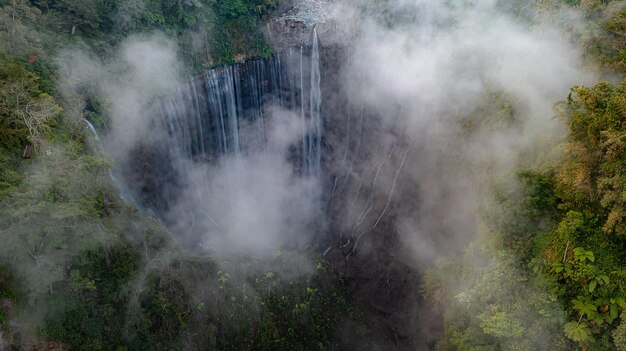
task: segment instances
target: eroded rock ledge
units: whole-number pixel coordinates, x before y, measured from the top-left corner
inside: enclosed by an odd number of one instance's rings
[[[316,28],[319,39],[324,45],[335,45],[348,42],[348,30],[352,12],[344,0],[293,0],[282,5],[276,12],[264,30],[267,37],[277,51],[281,50],[287,47],[300,46],[305,46],[310,44],[312,29]]]

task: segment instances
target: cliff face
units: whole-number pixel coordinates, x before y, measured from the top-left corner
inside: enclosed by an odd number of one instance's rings
[[[312,210],[320,213],[309,217],[297,231],[313,231],[312,238],[289,237],[281,242],[282,248],[297,247],[303,243],[311,244],[345,275],[347,287],[358,307],[366,313],[371,335],[364,343],[384,349],[415,349],[415,345],[428,343],[424,336],[433,334],[433,322],[419,294],[421,274],[409,261],[397,232],[396,216],[402,211],[405,216],[417,207],[417,186],[405,178],[405,167],[412,159],[411,143],[382,122],[378,111],[366,111],[363,102],[352,98],[351,89],[358,88],[345,78],[344,66],[350,51],[349,41],[344,31],[348,22],[337,22],[343,4],[332,1],[296,1],[271,20],[266,29],[278,53],[267,59],[254,59],[231,66],[206,71],[180,88],[175,94],[161,100],[157,115],[168,138],[147,141],[137,148],[132,162],[121,168],[127,171],[124,177],[136,191],[146,208],[154,209],[190,250],[215,250],[214,244],[225,231],[222,221],[232,207],[231,198],[248,188],[222,190],[219,195],[203,180],[211,177],[215,169],[203,165],[221,165],[226,158],[247,159],[250,154],[264,158],[268,136],[272,131],[266,119],[275,107],[307,125],[310,131],[288,148],[286,156],[295,178],[312,176],[319,184],[314,193],[307,191],[296,202],[313,202]],[[255,184],[255,170],[245,161],[235,165],[234,178],[242,177]],[[189,184],[189,174],[204,174]],[[196,202],[189,202],[189,191],[195,193]],[[232,179],[223,186],[232,187],[236,180]],[[396,206],[400,202],[413,205]],[[225,194],[224,199],[214,199]]]
[[[397,219],[401,216],[409,216],[419,208],[419,186],[408,177],[409,165],[417,162],[410,140],[403,139],[397,129],[384,123],[379,111],[368,110],[362,101],[355,99],[350,89],[358,89],[358,83],[347,80],[344,70],[347,58],[351,54],[349,45],[336,45],[322,48],[322,114],[324,122],[323,181],[326,197],[325,218],[328,227],[320,241],[320,249],[334,266],[344,274],[354,302],[366,315],[366,323],[371,334],[362,341],[371,349],[390,350],[431,350],[439,331],[439,319],[420,295],[422,272],[417,269],[399,235]]]
[[[289,47],[310,45],[311,30],[315,27],[321,43],[326,47],[338,45],[344,46],[349,44],[351,37],[354,33],[350,31],[353,21],[352,11],[344,0],[292,0],[284,3],[274,14],[263,29],[267,39],[277,51],[281,51]]]

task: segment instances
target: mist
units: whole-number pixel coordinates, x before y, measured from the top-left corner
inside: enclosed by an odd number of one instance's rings
[[[263,120],[249,122],[238,127],[242,135],[261,129],[267,130],[267,141],[257,141],[240,153],[225,154],[216,162],[195,162],[177,142],[176,136],[163,127],[163,111],[159,104],[180,104],[175,99],[187,85],[187,78],[183,77],[180,62],[173,42],[160,35],[131,37],[120,46],[117,55],[109,62],[103,62],[82,51],[68,51],[62,54],[65,81],[61,86],[67,95],[82,93],[93,94],[93,98],[104,102],[106,109],[106,133],[102,138],[105,151],[114,161],[113,172],[121,182],[119,191],[126,192],[127,198],[136,198],[137,194],[133,187],[142,186],[135,183],[129,184],[124,175],[131,171],[124,167],[136,167],[136,150],[165,147],[164,160],[152,160],[174,165],[175,180],[162,186],[175,186],[175,194],[168,198],[167,211],[160,214],[148,207],[143,210],[165,220],[178,238],[179,244],[191,251],[222,255],[235,254],[271,255],[280,249],[305,247],[314,237],[312,226],[322,213],[318,203],[321,190],[319,180],[312,176],[296,176],[288,159],[290,150],[305,135],[310,132],[309,126],[291,111],[269,104],[264,109],[265,116]]]
[[[395,200],[396,228],[417,263],[424,264],[439,256],[464,246],[475,233],[476,210],[490,190],[494,180],[520,167],[528,167],[536,163],[540,155],[555,146],[564,135],[564,128],[554,116],[553,105],[566,97],[571,86],[590,83],[592,75],[583,68],[582,55],[564,30],[541,21],[532,22],[501,12],[496,1],[477,1],[466,3],[443,3],[435,1],[395,1],[386,5],[387,12],[364,8],[356,25],[358,29],[342,72],[341,85],[350,100],[362,105],[369,114],[364,129],[378,129],[377,150],[394,150],[392,159],[384,164],[374,191],[383,199],[389,194],[394,182],[399,183],[394,173],[402,167],[402,187],[396,186],[391,197]],[[359,210],[344,226],[349,227],[359,222]],[[403,146],[411,149],[408,162],[402,155]],[[376,222],[379,211],[371,211],[368,221]],[[356,155],[350,169],[362,169]],[[361,206],[359,200],[353,200],[353,206]],[[368,177],[362,171],[357,177]]]
[[[82,50],[66,50],[60,54],[60,69],[63,79],[59,84],[60,89],[68,96],[82,94],[106,106],[108,132],[103,138],[107,151],[115,159],[120,158],[139,140],[152,132],[149,127],[151,116],[151,107],[157,97],[174,89],[183,81],[182,65],[177,56],[175,42],[160,34],[131,36],[120,45],[112,59],[103,61],[90,52]]]
[[[298,142],[306,128],[303,121],[289,111],[284,111],[277,108],[271,108],[265,123],[269,132],[266,145],[255,145],[248,153],[240,155],[228,155],[216,165],[207,164],[182,166],[188,173],[184,178],[185,190],[167,215],[186,219],[182,221],[174,221],[174,232],[196,231],[199,226],[205,234],[201,239],[189,236],[191,240],[197,240],[199,247],[218,254],[248,254],[266,256],[284,248],[298,249],[310,243],[315,233],[312,226],[322,213],[317,203],[321,192],[319,181],[314,177],[298,177],[294,175],[293,168],[287,158],[289,148]],[[248,129],[257,129],[257,121],[242,128],[243,133]]]
[[[344,33],[347,26],[353,34],[350,41],[342,43],[347,48],[337,86],[350,101],[366,111],[365,129],[376,130],[377,139],[370,145],[367,157],[354,156],[348,164],[329,163],[328,167],[342,173],[358,172],[353,177],[375,179],[372,189],[381,199],[369,197],[374,206],[365,206],[356,198],[345,210],[345,230],[358,235],[388,214],[390,202],[402,212],[403,202],[420,202],[397,221],[402,236],[417,252],[418,260],[432,261],[447,246],[466,241],[471,236],[476,208],[493,178],[518,166],[532,163],[546,140],[558,140],[564,133],[555,117],[551,106],[565,96],[572,85],[591,82],[590,75],[582,69],[581,56],[564,30],[541,21],[531,22],[502,13],[496,1],[480,1],[464,4],[444,4],[434,1],[394,1],[377,8],[364,3],[346,9],[346,3],[336,7],[351,15],[337,31]],[[261,146],[240,155],[230,155],[216,163],[191,162],[179,149],[171,148],[169,158],[184,170],[176,173],[182,190],[169,212],[161,215],[175,223],[176,231],[187,231],[194,226],[203,228],[207,237],[190,244],[221,251],[267,252],[293,243],[297,248],[315,236],[309,227],[319,217],[321,208],[316,202],[323,191],[320,179],[294,176],[288,160],[289,150],[303,134],[303,126],[289,126],[295,121],[277,107],[266,106],[269,127],[268,146],[260,152]],[[170,144],[172,136],[158,126],[158,99],[166,99],[187,82],[174,43],[161,35],[132,37],[124,42],[112,62],[102,62],[88,53],[69,51],[61,55],[66,81],[61,85],[65,91],[94,91],[106,103],[108,130],[103,140],[106,150],[120,167],[129,163],[128,154],[142,141]],[[346,155],[354,151],[345,135],[335,138],[327,137],[327,150],[345,150]],[[330,109],[326,129],[345,124],[351,117]],[[497,124],[482,123],[484,118],[500,118]],[[403,191],[398,182],[417,189]],[[439,232],[450,238],[433,237],[430,232]],[[417,194],[419,199],[404,198],[403,194]],[[365,217],[359,207],[371,208]],[[191,214],[185,208],[197,208],[199,213]],[[252,122],[246,129],[259,128]],[[355,141],[354,119],[351,132]]]
[[[583,62],[583,54],[573,37],[571,28],[585,28],[586,22],[564,9],[554,8],[548,13],[531,13],[521,17],[511,13],[496,1],[447,2],[417,1],[360,2],[349,6],[350,17],[344,21],[340,10],[327,23],[341,26],[339,33],[353,33],[345,45],[337,76],[324,76],[341,91],[335,107],[326,112],[326,140],[333,152],[328,161],[327,191],[331,193],[328,210],[335,243],[330,250],[330,256],[350,263],[349,275],[361,283],[357,291],[374,312],[384,315],[372,323],[383,326],[393,319],[392,333],[409,349],[431,349],[443,322],[429,303],[421,301],[420,278],[439,258],[463,255],[469,243],[481,236],[483,244],[496,246],[497,237],[486,225],[481,213],[497,208],[491,197],[497,184],[506,178],[510,191],[521,193],[523,188],[515,174],[520,170],[556,164],[561,156],[557,150],[566,135],[566,128],[556,116],[554,104],[567,98],[571,86],[594,83],[594,75]],[[505,266],[488,247],[475,250],[483,254],[463,260],[462,272],[482,272],[487,276]],[[539,328],[527,343],[548,351],[555,332]],[[509,295],[523,300],[543,293],[530,283],[520,283]],[[452,279],[440,288],[455,297],[471,288],[466,281]],[[399,342],[380,338],[371,342],[379,349],[393,349]],[[531,311],[516,311],[525,325],[532,325],[537,318]],[[557,303],[549,306],[562,319],[564,308]],[[567,28],[559,26],[559,21],[548,18],[568,18]],[[320,41],[334,43],[335,37],[320,35]],[[376,296],[377,301],[369,302],[366,296]],[[516,339],[502,338],[515,345]],[[502,289],[511,289],[511,285],[502,284]],[[318,32],[326,33],[323,24]],[[325,101],[333,99],[329,92]]]
[[[299,113],[276,102],[258,104],[264,116],[235,127],[240,135],[254,135],[259,129],[267,133],[262,141],[215,156],[208,152],[198,153],[190,149],[198,145],[180,139],[196,140],[195,131],[176,126],[183,113],[193,115],[199,107],[180,106],[195,100],[183,97],[197,92],[195,82],[206,78],[186,77],[174,43],[160,34],[126,39],[110,62],[103,62],[87,52],[67,51],[62,56],[65,78],[62,87],[67,94],[93,93],[106,104],[107,122],[103,144],[126,191],[136,196],[156,172],[163,177],[154,184],[165,184],[163,195],[141,209],[165,221],[180,245],[190,252],[225,257],[244,255],[270,257],[278,251],[313,247],[332,261],[360,265],[352,279],[366,278],[364,292],[392,291],[389,271],[398,264],[412,276],[422,274],[438,257],[459,254],[483,228],[478,210],[486,205],[497,180],[511,177],[516,170],[559,159],[552,151],[566,135],[563,125],[555,117],[553,105],[566,97],[571,86],[593,83],[592,75],[584,66],[581,52],[565,29],[549,23],[541,13],[530,19],[506,13],[497,1],[445,2],[431,0],[399,1],[376,3],[341,4],[319,28],[321,46],[341,46],[341,53],[328,59],[337,73],[322,75],[323,152],[321,174],[299,174],[294,169],[294,151],[313,129]],[[399,298],[390,292],[385,296],[395,308],[393,316],[406,323],[394,330],[416,347],[426,349],[426,341],[417,339],[436,336],[424,329],[439,320],[422,315],[423,307],[416,302],[418,292],[410,291]],[[484,265],[484,257],[467,263],[469,269]],[[380,349],[392,349],[390,340],[376,340]],[[569,16],[574,26],[584,27],[583,19]],[[445,287],[454,291],[463,291],[463,284]],[[519,295],[536,293],[530,286]],[[300,82],[300,96],[307,96]],[[176,116],[164,122],[163,115]],[[519,192],[519,183],[510,186]],[[387,288],[381,282],[385,273]],[[300,62],[300,68],[312,64]]]

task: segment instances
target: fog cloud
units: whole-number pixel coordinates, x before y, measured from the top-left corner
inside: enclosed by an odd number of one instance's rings
[[[107,151],[117,158],[125,154],[135,142],[151,132],[150,123],[156,98],[173,90],[183,79],[181,64],[176,53],[176,46],[174,42],[158,34],[147,36],[134,36],[123,42],[111,60],[103,61],[91,53],[78,50],[71,50],[61,53],[61,76],[64,80],[60,85],[62,90],[69,94],[83,94],[104,105],[109,131],[106,136]]]
[[[124,174],[123,168],[137,162],[133,153],[146,148],[159,148],[163,152],[144,162],[161,163],[174,167],[174,180],[168,180],[164,186],[173,187],[174,196],[168,198],[167,211],[157,214],[166,220],[183,245],[193,250],[224,254],[233,253],[265,255],[286,247],[297,248],[311,241],[313,221],[319,218],[319,182],[313,177],[295,177],[293,166],[288,160],[290,150],[308,131],[304,121],[292,113],[273,106],[265,106],[264,119],[239,126],[240,134],[252,134],[260,128],[267,130],[267,142],[248,146],[245,151],[228,153],[210,162],[199,161],[190,156],[164,124],[162,104],[179,104],[185,101],[170,101],[171,97],[181,93],[181,87],[190,87],[181,73],[181,67],[174,43],[158,35],[147,37],[133,37],[124,42],[111,62],[105,62],[79,51],[66,52],[63,56],[64,74],[68,78],[62,88],[70,93],[87,92],[104,102],[108,129],[103,141],[106,150],[116,162],[116,173]],[[127,183],[123,188],[131,189],[140,185]],[[152,170],[162,171],[156,165]],[[209,119],[217,116],[202,116]],[[137,174],[140,178],[149,175]]]
[[[376,128],[392,135],[401,135],[416,151],[406,169],[405,185],[419,189],[413,192],[400,191],[417,197],[395,196],[399,214],[407,206],[413,208],[397,219],[397,228],[405,242],[413,248],[418,261],[426,262],[467,240],[474,232],[476,209],[495,177],[511,171],[517,166],[530,164],[548,139],[558,143],[564,132],[552,110],[554,103],[565,98],[571,86],[590,82],[590,75],[583,70],[580,53],[563,30],[540,21],[531,24],[501,12],[496,1],[450,2],[421,0],[417,1],[393,1],[374,13],[365,12],[359,22],[358,32],[346,63],[343,78],[346,94],[354,101],[361,101],[367,111],[373,111],[369,128]],[[393,176],[377,180],[377,192],[388,194]],[[381,149],[389,149],[399,138],[380,138],[376,141]],[[400,165],[401,157],[396,157],[395,161],[387,163],[390,176]],[[369,221],[375,221],[379,212],[373,211]]]
[[[305,129],[304,122],[291,112],[274,108],[269,111],[266,126],[268,133],[267,145],[259,145],[247,153],[239,155],[228,155],[217,164],[191,165],[185,179],[186,189],[169,215],[187,220],[176,222],[174,232],[197,231],[200,227],[205,235],[198,241],[198,245],[213,252],[236,254],[243,253],[258,255],[268,255],[285,248],[299,248],[310,242],[314,234],[313,225],[320,215],[319,200],[320,184],[314,177],[298,177],[294,175],[293,166],[287,159],[289,148],[300,140]],[[242,128],[242,134],[247,129],[257,129],[256,122]]]

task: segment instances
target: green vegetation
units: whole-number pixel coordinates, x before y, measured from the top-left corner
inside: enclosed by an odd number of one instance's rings
[[[600,83],[593,87],[573,87],[567,99],[556,106],[556,111],[569,132],[567,138],[558,148],[564,152],[564,157],[556,163],[518,171],[507,179],[498,179],[493,188],[492,197],[481,209],[481,223],[478,235],[461,256],[454,258],[440,258],[424,280],[424,294],[437,305],[444,316],[444,333],[438,344],[440,350],[625,350],[626,280],[626,167],[626,84]],[[623,77],[625,43],[622,31],[625,10],[602,3],[580,3],[587,16],[596,19],[598,31],[584,42],[590,60],[600,63],[601,68],[618,72]]]
[[[294,259],[278,254],[271,262],[247,259],[238,262],[229,273],[219,269],[208,259],[174,258],[166,264],[160,264],[144,275],[136,275],[137,270],[143,271],[146,267],[139,268],[140,256],[128,246],[117,246],[103,250],[85,251],[71,267],[64,287],[46,297],[67,305],[47,321],[43,329],[43,335],[52,340],[61,340],[80,350],[117,349],[140,350],[147,349],[168,350],[209,345],[211,349],[230,350],[252,350],[297,349],[326,350],[334,347],[334,332],[338,323],[359,317],[343,298],[340,277],[320,264],[317,271],[291,279],[286,279],[269,270],[250,277],[249,272],[256,266],[275,266],[280,269],[295,263]]]
[[[621,316],[626,308],[626,251],[623,198],[626,175],[623,171],[626,160],[625,146],[626,87],[601,83],[592,88],[576,87],[561,109],[564,120],[570,127],[569,139],[563,146],[567,157],[553,169],[521,172],[514,177],[524,186],[521,193],[505,191],[510,188],[503,184],[495,189],[493,202],[485,206],[482,232],[461,259],[441,259],[431,271],[425,283],[427,295],[445,307],[446,333],[440,349],[479,350],[572,350],[576,345],[585,350],[612,350],[618,347],[623,348],[623,329]]]
[[[87,47],[105,57],[114,46],[130,35],[158,31],[176,39],[180,46],[180,52],[187,66],[194,69],[225,63],[230,63],[235,60],[267,53],[269,49],[259,30],[260,24],[278,4],[278,0],[200,0],[186,1],[136,0],[126,1],[116,0],[95,2],[82,0],[47,0],[43,1],[13,0],[0,1],[0,39],[3,44],[0,49],[21,60],[35,60],[32,64],[39,67],[48,79],[52,76],[46,58],[52,56],[59,49],[70,46]]]
[[[96,2],[83,0],[0,0],[0,257],[0,340],[20,348],[55,341],[74,350],[160,350],[193,349],[201,345],[213,350],[325,350],[351,346],[355,340],[336,336],[339,326],[349,324],[351,338],[362,336],[362,315],[351,303],[343,276],[322,261],[306,274],[287,273],[285,267],[298,267],[304,259],[314,262],[320,258],[308,252],[278,253],[270,259],[232,258],[217,265],[210,257],[191,256],[181,252],[164,227],[120,201],[109,181],[110,165],[87,136],[83,116],[97,122],[101,106],[77,96],[66,97],[56,91],[54,55],[65,47],[84,47],[104,57],[128,35],[159,31],[177,40],[189,71],[269,53],[258,26],[278,4],[276,0],[108,0]],[[491,199],[482,207],[480,231],[461,256],[440,259],[424,278],[424,293],[444,317],[444,330],[438,350],[626,350],[626,120],[626,84],[601,83],[593,87],[576,87],[557,110],[570,134],[561,146],[566,156],[557,164],[521,170],[495,183]],[[626,73],[626,8],[615,6],[615,1],[554,1],[523,4],[502,0],[500,4],[523,15],[567,3],[596,25],[589,33],[573,33],[587,52],[587,59],[604,71]],[[499,111],[484,110],[486,123],[494,125],[514,123],[514,113],[503,97],[497,96],[492,106]],[[467,120],[466,130],[475,129],[477,121]]]
[[[80,96],[67,96],[56,92],[54,55],[65,47],[86,48],[105,58],[116,45],[131,34],[159,31],[177,40],[189,71],[270,52],[259,30],[260,24],[277,5],[276,0],[126,1],[38,1],[12,0],[0,2],[0,242],[0,346],[37,349],[53,345],[74,350],[167,350],[203,348],[226,350],[325,350],[337,347],[335,334],[338,325],[346,321],[359,326],[359,313],[349,304],[341,275],[321,261],[307,274],[286,271],[285,267],[296,267],[319,258],[306,252],[277,254],[274,258],[263,260],[244,257],[215,264],[212,257],[193,257],[179,250],[167,230],[120,200],[110,183],[110,165],[91,139],[83,117],[98,123],[101,106]]]

